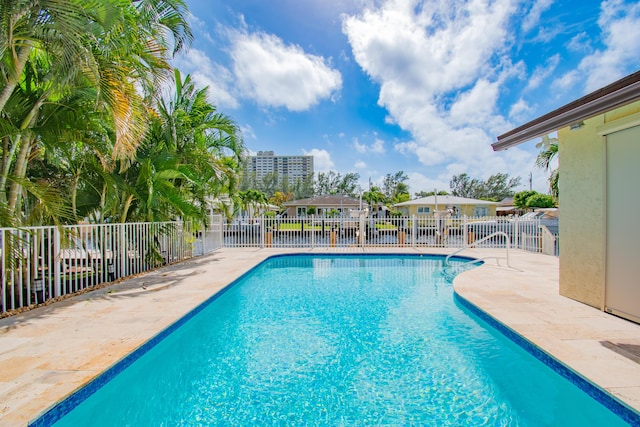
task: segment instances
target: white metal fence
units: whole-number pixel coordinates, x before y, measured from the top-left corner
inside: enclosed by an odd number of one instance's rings
[[[205,225],[186,222],[104,224],[85,224],[72,226],[50,227],[0,228],[0,313],[4,314],[10,311],[58,297],[78,292],[105,282],[110,282],[123,277],[138,274],[171,263],[208,253],[222,246],[222,217],[213,215]]]
[[[266,217],[240,218],[224,224],[224,247],[258,247],[303,248],[328,247],[447,247],[456,248],[470,244],[498,231],[504,232],[509,236],[511,247],[534,252],[543,252],[558,256],[559,250],[556,219],[555,224],[545,224],[544,220],[513,217],[452,217],[438,218],[431,216],[392,217],[386,218],[353,217],[330,218],[309,216],[302,218],[272,218]],[[505,236],[498,236],[479,244],[479,247],[494,248],[503,248],[506,244]]]
[[[205,254],[222,247],[320,248],[325,247],[445,247],[458,248],[475,242],[497,231],[502,231],[509,236],[511,247],[536,252],[558,255],[559,249],[557,222],[548,226],[538,219],[487,217],[436,218],[428,216],[394,217],[386,218],[352,217],[330,218],[312,216],[303,218],[272,218],[266,217],[244,218],[226,221],[219,215],[210,216],[207,224],[175,222],[157,223],[91,224],[59,227],[29,227],[16,229],[0,228],[0,314],[84,290],[106,282],[148,271],[163,265]],[[503,248],[506,244],[504,235],[479,243],[478,247]]]

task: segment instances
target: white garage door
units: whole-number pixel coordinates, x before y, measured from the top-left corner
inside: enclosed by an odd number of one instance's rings
[[[609,312],[640,323],[640,126],[635,126],[607,135],[606,139],[607,169],[607,233],[605,301],[605,309]]]

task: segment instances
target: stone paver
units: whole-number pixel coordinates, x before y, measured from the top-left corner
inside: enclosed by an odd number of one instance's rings
[[[225,249],[210,255],[175,265],[58,303],[0,320],[0,426],[17,426],[24,425],[111,366],[264,259],[274,254],[303,252],[326,253],[337,252],[328,248],[311,251],[264,249]],[[640,411],[640,364],[602,344],[605,340],[617,344],[640,345],[640,325],[620,319],[558,295],[558,258],[512,250],[510,268],[501,260],[488,259],[486,264],[455,277],[454,288],[460,295],[629,405]],[[427,253],[449,253],[450,249],[380,249],[366,249],[366,252]],[[504,255],[504,251],[472,249],[461,254],[481,258]],[[363,249],[345,248],[337,251],[361,253]]]

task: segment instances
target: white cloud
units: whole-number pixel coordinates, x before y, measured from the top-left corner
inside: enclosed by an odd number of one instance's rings
[[[429,177],[417,172],[407,173],[409,178],[408,183],[412,196],[413,197],[416,192],[425,191],[427,192],[436,190],[439,191],[450,191],[449,184],[449,180],[445,177],[439,176],[435,178]]]
[[[538,88],[542,82],[550,76],[556,69],[559,64],[561,59],[559,54],[556,54],[548,58],[544,66],[538,66],[529,78],[527,86],[525,90],[532,90]]]
[[[567,45],[567,49],[577,52],[587,52],[592,51],[591,42],[586,32],[581,32],[575,36],[569,41]]]
[[[317,173],[324,172],[328,172],[334,169],[334,162],[332,161],[330,153],[327,150],[314,148],[309,151],[302,149],[304,155],[312,155],[314,158],[314,171]]]
[[[551,6],[554,0],[537,0],[532,6],[529,11],[522,23],[522,27],[523,31],[528,32],[539,24],[541,14]]]
[[[212,62],[204,52],[192,47],[190,50],[176,58],[173,65],[182,71],[183,78],[189,73],[197,87],[201,88],[208,87],[208,99],[219,108],[237,108],[239,104],[237,99],[233,92],[233,86],[234,78],[231,72],[218,64]]]
[[[521,122],[528,114],[532,112],[532,108],[528,104],[528,103],[521,98],[517,102],[512,105],[509,112],[509,117],[517,122]]]
[[[354,138],[353,141],[354,148],[355,148],[357,152],[361,153],[365,153],[367,150],[367,148],[366,144],[360,144],[358,138]]]
[[[339,72],[329,66],[323,57],[309,54],[297,45],[287,45],[278,37],[264,33],[256,33],[234,32],[232,36],[231,54],[234,72],[239,87],[245,97],[253,98],[258,104],[271,107],[283,107],[292,111],[306,111],[321,100],[330,98],[342,87],[342,78]]]
[[[640,3],[634,2],[627,4],[620,0],[604,0],[601,5],[601,13],[598,20],[598,24],[601,30],[604,48],[598,49],[583,58],[577,68],[561,77],[553,84],[557,87],[568,88],[580,82],[585,81],[584,92],[590,92],[612,82],[637,68],[638,61],[640,57]]]
[[[489,164],[499,172],[497,158],[502,156],[493,152],[490,146],[493,137],[511,126],[497,112],[496,104],[503,84],[508,77],[521,72],[522,64],[512,64],[506,53],[509,38],[508,27],[510,16],[514,9],[510,0],[437,1],[428,3],[405,0],[388,0],[376,9],[368,9],[360,15],[346,17],[343,21],[343,31],[348,37],[356,61],[380,86],[379,104],[388,110],[388,123],[395,123],[412,134],[413,141],[395,143],[394,149],[406,155],[416,156],[423,165],[434,166],[454,162],[463,163],[468,170],[474,169],[483,172]]]
[[[365,169],[367,168],[367,164],[363,161],[362,160],[358,160],[354,165],[355,168],[358,169]]]
[[[257,139],[257,137],[251,125],[247,124],[244,125],[240,127],[243,139],[246,141],[248,139],[253,139],[253,140]]]
[[[386,151],[384,147],[384,141],[378,138],[376,138],[374,142],[370,147],[370,150],[374,153],[382,154]]]
[[[357,152],[363,154],[369,152],[379,154],[385,153],[385,144],[383,140],[379,138],[375,138],[373,143],[369,145],[364,143],[360,143],[358,138],[356,136],[353,140],[353,145]]]

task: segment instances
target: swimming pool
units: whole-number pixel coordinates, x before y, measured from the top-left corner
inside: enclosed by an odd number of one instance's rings
[[[621,418],[485,322],[483,316],[454,295],[448,275],[443,274],[443,257],[415,256],[300,256],[273,257],[250,271],[245,276],[90,385],[36,420],[35,425],[69,425],[498,425],[548,426],[627,425]],[[597,396],[598,388],[587,389]]]

